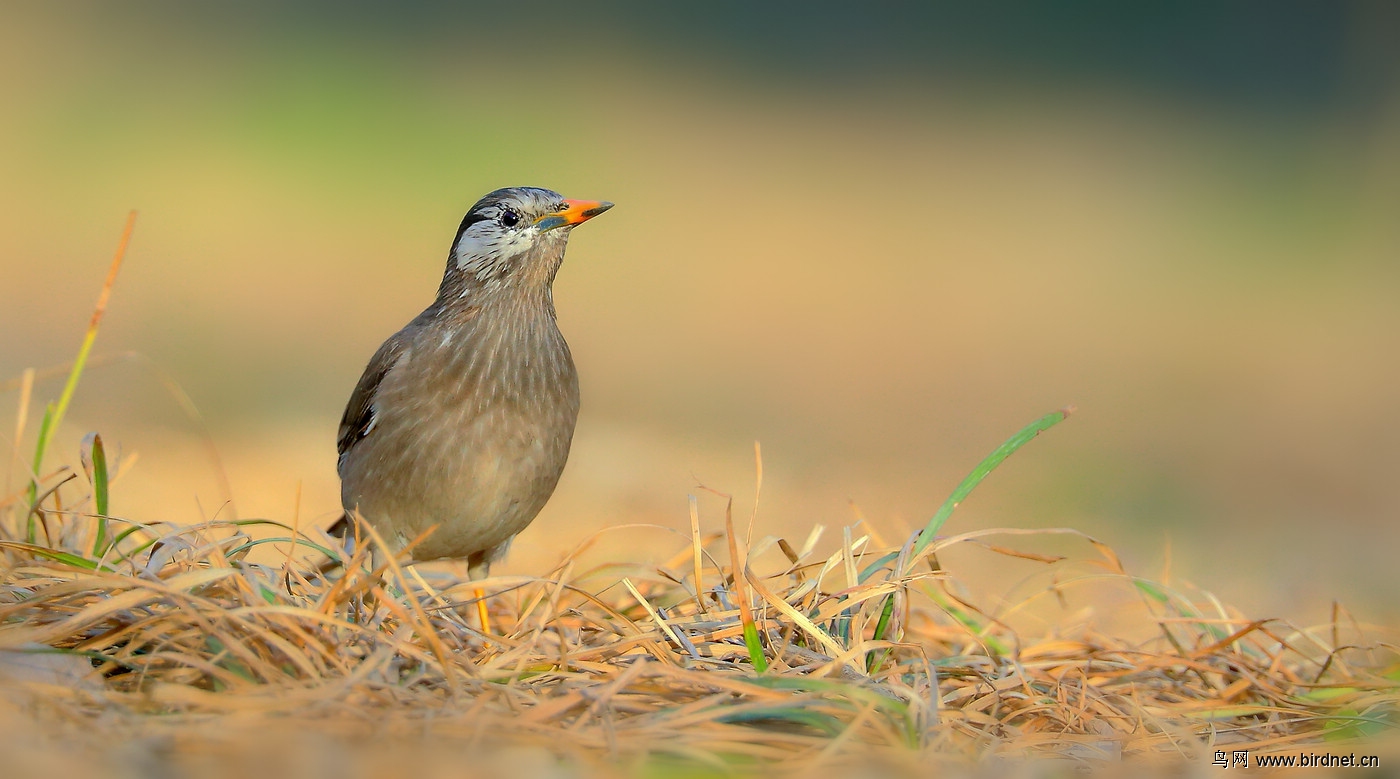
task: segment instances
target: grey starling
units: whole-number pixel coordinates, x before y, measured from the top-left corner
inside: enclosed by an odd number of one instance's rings
[[[549,500],[564,469],[579,409],[578,376],[568,347],[557,326],[551,290],[572,228],[612,207],[608,202],[568,200],[548,189],[521,187],[491,191],[469,210],[457,231],[435,301],[377,349],[351,395],[339,427],[338,446],[344,515],[330,532],[345,534],[354,511],[373,526],[395,555],[430,526],[437,529],[408,552],[414,560],[466,559],[471,579],[481,579]]]

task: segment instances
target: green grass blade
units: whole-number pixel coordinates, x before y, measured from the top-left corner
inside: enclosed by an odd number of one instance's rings
[[[0,548],[8,548],[26,552],[33,555],[63,563],[87,570],[111,570],[104,567],[100,567],[98,562],[77,555],[48,548],[40,545],[16,542],[0,541]]]
[[[858,576],[858,583],[863,584],[872,576],[881,569],[898,558],[900,552],[896,551],[885,554],[873,562],[861,571]]]
[[[990,624],[983,621],[925,583],[920,589],[946,613],[983,643],[992,654],[1002,656],[1010,654],[1012,649],[1005,643],[990,634]]]
[[[1152,599],[1164,605],[1170,604],[1170,597],[1160,589],[1155,583],[1139,579],[1134,579],[1133,582],[1135,588]]]
[[[284,537],[272,537],[262,539],[252,540],[232,548],[225,553],[227,557],[234,558],[262,544],[277,543],[295,544],[299,547],[304,547],[314,550],[335,561],[343,561],[343,552],[338,552],[321,544],[300,538]]]
[[[892,619],[895,602],[894,594],[886,596],[872,637],[874,641],[884,641]],[[889,653],[889,648],[868,652],[866,657],[867,673],[874,674],[882,664]]]
[[[761,674],[768,670],[768,664],[755,624],[747,621],[743,626],[743,637],[752,664],[757,672]]]
[[[746,563],[747,548],[742,556],[733,525],[732,508],[733,501],[731,496],[726,503],[726,531],[730,552],[730,557],[733,574],[734,596],[739,608],[744,640],[752,665],[758,673],[765,673],[769,667],[760,640],[749,599],[749,593],[745,581],[745,575],[748,571]]]
[[[113,537],[110,547],[118,547],[126,539],[139,532],[145,532],[149,533],[150,531],[147,527],[138,524],[129,527]],[[119,550],[118,554],[124,557]]]
[[[1013,453],[1040,434],[1067,418],[1073,409],[1067,408],[1044,416],[1022,429],[1002,444],[978,464],[958,485],[921,532],[908,558],[905,571],[921,558],[921,554],[933,541],[936,535],[959,504],[997,467]]]
[[[108,512],[109,504],[109,473],[105,450],[100,435],[94,432],[89,434],[84,438],[80,452],[80,460],[93,489],[93,496],[97,523],[96,534],[92,555],[99,558],[105,553],[109,528]]]
[[[759,725],[793,725],[810,727],[829,737],[839,735],[845,727],[841,720],[825,713],[797,706],[770,706],[722,713],[714,719],[719,722],[730,724]]]
[[[30,509],[27,515],[26,534],[26,541],[31,544],[37,543],[38,537],[37,518],[33,508],[38,499],[38,479],[40,475],[38,468],[42,460],[53,425],[54,417],[54,406],[51,402],[47,407],[39,429],[34,462],[34,478],[30,483],[28,491],[28,504]]]
[[[1194,624],[1198,629],[1208,634],[1216,641],[1224,640],[1229,634],[1217,625],[1203,619],[1201,613],[1193,607],[1187,599],[1171,592],[1158,583],[1134,578],[1133,583],[1136,589],[1141,593],[1175,612],[1179,618],[1203,620]]]

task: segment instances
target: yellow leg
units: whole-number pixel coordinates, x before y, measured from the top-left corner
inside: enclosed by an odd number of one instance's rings
[[[468,578],[474,582],[489,577],[490,563],[486,555],[479,554],[468,558]],[[477,608],[481,630],[485,634],[491,634],[489,613],[487,607],[485,591],[482,587],[478,586],[473,590],[477,601]]]
[[[491,633],[489,613],[487,607],[486,597],[484,589],[477,587],[474,591],[477,601],[477,609],[482,633],[489,635]]]

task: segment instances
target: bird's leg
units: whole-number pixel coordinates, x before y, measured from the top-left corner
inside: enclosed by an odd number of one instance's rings
[[[477,610],[482,632],[489,635],[491,631],[489,614],[485,597],[485,590],[479,586],[474,589],[474,594],[477,599]]]
[[[478,615],[482,633],[489,635],[491,631],[489,615],[484,588],[477,585],[474,589]],[[490,562],[483,559],[471,559],[468,564],[468,573],[469,579],[476,582],[489,576]]]

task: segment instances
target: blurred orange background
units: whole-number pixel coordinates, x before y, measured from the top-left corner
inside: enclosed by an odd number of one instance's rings
[[[862,514],[890,540],[921,526],[970,467],[1025,422],[1072,402],[1079,413],[1013,457],[960,508],[947,529],[1074,526],[1112,545],[1136,573],[1194,581],[1256,616],[1321,619],[1336,598],[1374,622],[1400,617],[1400,402],[1400,17],[1391,5],[1174,5],[1171,11],[1086,4],[1082,16],[1026,6],[1025,13],[693,4],[426,6],[388,11],[367,3],[227,6],[66,4],[0,7],[0,382],[72,359],[129,207],[141,214],[96,354],[140,352],[176,380],[200,408],[229,477],[230,507],[196,426],[143,361],[107,360],[90,369],[48,463],[76,462],[77,440],[90,429],[139,459],[114,490],[114,513],[153,522],[223,514],[328,523],[338,509],[334,434],[345,399],[377,344],[431,301],[456,223],[478,196],[499,186],[537,185],[619,206],[575,234],[554,297],[581,372],[584,405],[571,462],[553,502],[518,540],[503,572],[540,572],[599,527],[642,521],[688,532],[687,496],[700,484],[735,493],[746,518],[754,493],[753,441],[763,443],[764,490],[756,531],[803,539],[814,524],[838,528]],[[660,530],[612,535],[637,556],[668,555],[676,540]],[[972,555],[946,562],[959,576],[1004,580],[1004,558]],[[722,503],[701,492],[705,527],[720,527]],[[38,383],[36,401],[58,396],[61,374]],[[0,399],[7,420],[19,398],[12,381]]]

